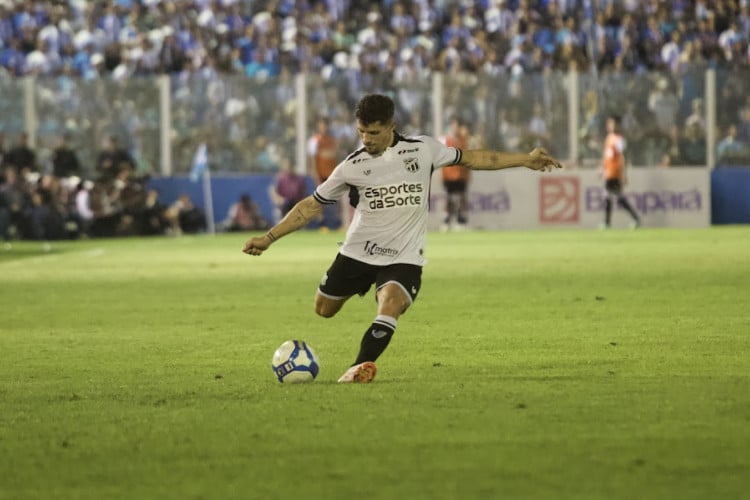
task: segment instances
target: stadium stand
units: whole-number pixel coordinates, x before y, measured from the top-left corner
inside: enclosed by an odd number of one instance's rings
[[[438,72],[446,77],[446,113],[474,124],[474,143],[519,150],[541,143],[561,157],[569,154],[565,140],[564,79],[552,76],[574,70],[583,75],[579,162],[598,159],[604,115],[619,113],[637,165],[705,165],[707,127],[703,103],[707,67],[718,73],[717,161],[750,164],[750,3],[745,0],[601,0],[417,0],[362,2],[352,0],[186,1],[146,0],[69,1],[0,0],[0,152],[3,168],[15,174],[3,174],[0,225],[5,237],[49,238],[81,233],[74,198],[91,184],[94,219],[121,214],[105,224],[107,234],[130,234],[148,230],[136,224],[152,196],[143,185],[144,175],[158,172],[159,100],[155,77],[165,74],[170,80],[174,159],[178,171],[187,172],[197,143],[208,140],[222,169],[240,171],[272,169],[295,147],[294,76],[306,74],[308,101],[317,104],[308,119],[327,118],[343,152],[357,143],[351,125],[351,107],[366,90],[388,91],[397,98],[404,131],[431,131],[430,77]],[[32,164],[17,164],[13,145],[27,127],[22,101],[33,78],[37,141]],[[81,164],[74,185],[53,176],[54,147],[65,136]],[[103,176],[96,161],[110,137],[120,137],[129,159]],[[259,158],[271,158],[265,166],[257,164]],[[50,209],[35,210],[35,203]]]

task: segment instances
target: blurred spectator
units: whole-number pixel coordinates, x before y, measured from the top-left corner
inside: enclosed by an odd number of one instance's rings
[[[25,236],[24,212],[26,205],[26,190],[15,168],[11,167],[5,167],[4,181],[0,185],[0,229],[3,239],[7,240],[17,236]]]
[[[6,153],[5,148],[5,139],[4,135],[2,131],[0,131],[0,184],[4,183],[4,157]]]
[[[322,183],[331,175],[337,164],[337,158],[338,142],[334,136],[329,132],[329,121],[325,118],[319,118],[316,122],[316,133],[308,140],[307,145],[308,161],[311,168],[313,177],[316,181],[316,185]],[[343,218],[340,211],[346,209],[346,203],[342,203],[324,206],[322,217],[321,226],[331,229],[336,229],[341,226]]]
[[[77,224],[78,232],[78,237],[86,237],[90,236],[90,230],[92,222],[94,218],[94,214],[90,207],[90,200],[89,196],[93,183],[87,180],[78,183],[75,189],[74,196],[74,207],[72,215]]]
[[[123,220],[122,210],[119,198],[119,189],[115,179],[108,174],[97,179],[94,183],[88,195],[89,203],[89,207],[93,215],[90,227],[91,236],[98,237],[112,237],[118,234],[123,225],[127,226],[127,219]]]
[[[265,81],[278,75],[280,71],[279,65],[274,61],[268,59],[268,52],[262,48],[257,48],[253,53],[253,60],[245,66],[245,73],[247,77],[260,81]]]
[[[283,218],[294,206],[297,203],[307,196],[307,186],[305,177],[297,173],[293,170],[291,162],[288,158],[284,158],[281,163],[280,169],[276,176],[275,181],[271,188],[271,198],[279,213],[279,219]]]
[[[745,145],[750,146],[750,96],[748,96],[748,99],[745,105],[740,109],[739,115],[739,121],[737,124],[737,139],[745,144]]]
[[[268,139],[265,135],[258,135],[255,139],[255,151],[256,153],[252,163],[252,167],[263,172],[274,172],[278,169],[280,153],[276,144]]]
[[[707,148],[705,135],[705,131],[698,121],[694,121],[685,128],[683,136],[680,141],[680,151],[682,162],[686,165],[696,166],[707,164]]]
[[[170,227],[170,222],[167,216],[168,207],[159,201],[159,193],[154,189],[150,189],[147,193],[143,208],[141,226],[142,229],[141,234],[146,235],[165,235]]]
[[[0,236],[6,243],[10,238],[9,230],[10,226],[10,213],[9,209],[5,205],[5,200],[3,195],[0,190]]]
[[[313,174],[317,185],[323,182],[330,176],[337,164],[336,154],[338,145],[334,136],[330,134],[329,127],[329,121],[324,118],[319,118],[316,123],[316,133],[307,141],[307,151],[311,167],[311,173]]]
[[[683,151],[681,148],[685,145],[684,142],[685,139],[681,133],[679,127],[675,124],[670,132],[668,146],[662,155],[659,164],[662,167],[669,167],[675,165],[681,165],[685,163]]]
[[[532,149],[535,147],[549,147],[549,141],[550,137],[544,111],[541,104],[537,102],[533,106],[533,111],[527,128],[528,132],[527,139],[530,143],[526,145],[526,149]]]
[[[239,200],[230,206],[226,219],[221,224],[222,228],[227,231],[246,231],[263,230],[267,229],[271,226],[262,216],[256,204],[248,194],[242,194]]]
[[[630,160],[632,164],[640,165],[644,164],[642,157],[644,134],[643,120],[647,119],[641,114],[639,114],[636,108],[636,103],[629,99],[625,104],[625,110],[621,119],[621,129],[630,150]]]
[[[182,193],[178,198],[165,212],[165,216],[170,223],[171,233],[174,235],[179,235],[183,233],[197,233],[205,230],[206,226],[205,213],[200,209],[194,205],[190,197],[187,193]]]
[[[144,185],[144,179],[136,178],[133,174],[133,169],[129,167],[123,167],[117,174],[116,181],[116,185],[119,190],[119,199],[122,210],[124,224],[121,225],[120,231],[123,235],[127,234],[132,235],[139,234],[143,234],[142,224],[144,219],[145,204],[147,196],[147,191]]]
[[[69,144],[70,136],[64,133],[60,138],[57,146],[53,151],[51,159],[53,167],[53,173],[56,177],[63,178],[69,177],[73,175],[81,175],[81,166],[79,162],[78,157],[74,150],[70,148]]]
[[[101,176],[112,178],[116,177],[121,170],[126,168],[135,169],[135,162],[129,153],[119,145],[117,136],[111,135],[105,139],[103,147],[96,160],[96,171]]]
[[[54,240],[66,237],[67,208],[67,188],[61,183],[59,178],[51,175],[44,175],[28,174],[29,181],[24,184],[22,179],[17,185],[23,198],[21,206],[21,213],[17,215],[18,219],[15,226],[19,231],[20,237],[38,240]],[[20,204],[16,203],[16,207]]]
[[[648,108],[654,115],[658,131],[664,135],[668,135],[675,122],[679,105],[679,101],[674,93],[670,88],[668,80],[663,77],[658,79],[654,88],[651,92],[648,99]]]
[[[717,161],[729,164],[743,163],[750,160],[750,147],[737,139],[737,126],[733,124],[727,128],[726,134],[717,145]]]
[[[169,26],[165,26],[162,30],[164,36],[162,45],[160,49],[158,58],[160,70],[165,73],[179,73],[183,71],[187,63],[187,58],[183,48],[179,45],[173,29]]]
[[[36,162],[36,154],[28,145],[28,137],[25,132],[21,132],[17,137],[15,145],[11,147],[3,157],[3,166],[9,166],[15,169],[16,172],[24,175],[25,172],[35,172],[38,170]]]
[[[701,98],[694,98],[691,102],[691,114],[685,119],[685,125],[687,128],[696,125],[701,134],[705,134],[706,130],[705,113],[703,107],[703,102]]]
[[[504,109],[500,109],[498,113],[498,134],[503,142],[503,148],[509,151],[518,151],[520,147],[522,135],[522,130],[519,121],[519,114],[516,108],[512,107],[509,112]]]
[[[10,210],[11,225],[14,225],[19,232],[22,232],[24,211],[28,203],[31,190],[28,184],[22,176],[20,176],[14,167],[9,166],[4,168],[4,181],[0,188],[5,201],[5,206]]]

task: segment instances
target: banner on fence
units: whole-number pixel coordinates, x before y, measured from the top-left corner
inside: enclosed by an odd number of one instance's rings
[[[591,170],[538,173],[525,169],[513,169],[499,172],[473,171],[469,189],[469,227],[476,229],[529,229],[547,227],[567,227],[596,228],[603,220],[606,195],[598,171]],[[641,216],[644,227],[707,227],[710,223],[710,173],[704,168],[665,169],[657,168],[643,168],[630,170],[624,193]],[[429,224],[431,230],[439,229],[445,213],[446,197],[438,171],[433,178]],[[617,206],[612,217],[612,227],[626,227],[630,221],[629,215]]]

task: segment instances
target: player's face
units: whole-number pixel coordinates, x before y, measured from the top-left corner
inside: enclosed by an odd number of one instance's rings
[[[391,145],[393,138],[394,123],[392,121],[384,125],[379,121],[365,125],[361,121],[357,121],[357,132],[367,152],[373,156],[379,156]]]

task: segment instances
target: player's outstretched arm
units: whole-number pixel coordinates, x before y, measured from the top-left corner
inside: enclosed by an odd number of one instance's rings
[[[260,255],[269,248],[274,241],[305,226],[322,212],[322,205],[311,196],[309,196],[296,204],[278,224],[273,227],[264,235],[257,237],[253,237],[247,240],[244,245],[242,251],[250,255]]]
[[[533,170],[550,171],[556,168],[562,168],[562,164],[557,160],[551,156],[542,148],[536,148],[527,154],[523,153],[512,153],[490,150],[467,150],[462,152],[461,164],[474,170],[496,170],[517,167],[526,167]]]

